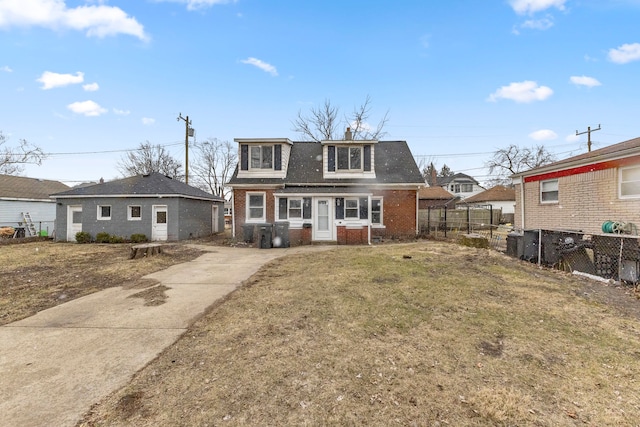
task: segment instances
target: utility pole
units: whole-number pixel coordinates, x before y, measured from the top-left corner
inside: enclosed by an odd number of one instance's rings
[[[588,127],[587,131],[581,132],[579,133],[576,129],[576,136],[584,134],[588,134],[588,152],[591,152],[591,148],[592,144],[591,139],[591,132],[595,132],[596,131],[601,130],[600,124],[599,124],[597,129],[591,129],[591,127]]]
[[[186,126],[185,133],[185,183],[188,184],[188,156],[189,150],[188,141],[190,130],[192,134],[194,129],[190,128],[191,122],[188,115],[183,118],[180,112],[177,121],[181,120],[185,121],[185,128]]]

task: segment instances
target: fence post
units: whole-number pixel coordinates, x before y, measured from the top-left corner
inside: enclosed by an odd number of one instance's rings
[[[470,207],[471,206],[467,205],[467,233],[470,234],[471,232],[471,222],[470,211]]]
[[[444,236],[446,239],[447,235],[447,230],[448,226],[447,219],[447,206],[445,206],[444,209],[444,225],[445,223],[444,230]]]
[[[489,205],[490,217],[490,239],[492,239],[493,225],[493,209],[492,204]]]
[[[430,235],[430,214],[431,208],[429,205],[427,208],[427,222],[426,220],[427,226],[427,235]]]

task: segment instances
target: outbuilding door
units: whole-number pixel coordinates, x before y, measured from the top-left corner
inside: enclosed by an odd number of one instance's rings
[[[75,237],[77,233],[82,231],[82,206],[68,206],[67,213],[67,235],[66,240],[70,242],[76,241]]]
[[[219,221],[219,208],[217,205],[213,205],[215,206],[212,206],[212,233],[218,233],[219,231],[218,227]]]
[[[152,234],[151,239],[154,241],[166,241],[168,236],[167,231],[168,214],[166,205],[153,205],[152,210]]]

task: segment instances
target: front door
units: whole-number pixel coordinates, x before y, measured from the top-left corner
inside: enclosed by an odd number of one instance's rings
[[[333,227],[331,203],[331,199],[324,199],[316,199],[315,207],[314,211],[315,211],[313,240],[333,240]]]
[[[212,233],[218,233],[219,231],[218,227],[219,221],[219,210],[218,206],[214,205],[213,207],[212,205]]]
[[[152,208],[152,234],[151,239],[154,241],[167,241],[167,224],[168,218],[166,205],[154,205]]]
[[[71,242],[76,241],[76,234],[82,231],[82,206],[68,206],[67,219],[67,241]]]

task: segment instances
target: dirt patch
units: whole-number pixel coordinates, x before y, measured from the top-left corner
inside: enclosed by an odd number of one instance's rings
[[[140,298],[144,299],[144,306],[158,306],[164,304],[168,298],[165,292],[172,288],[162,285],[151,287],[145,290],[129,296],[128,298]]]

